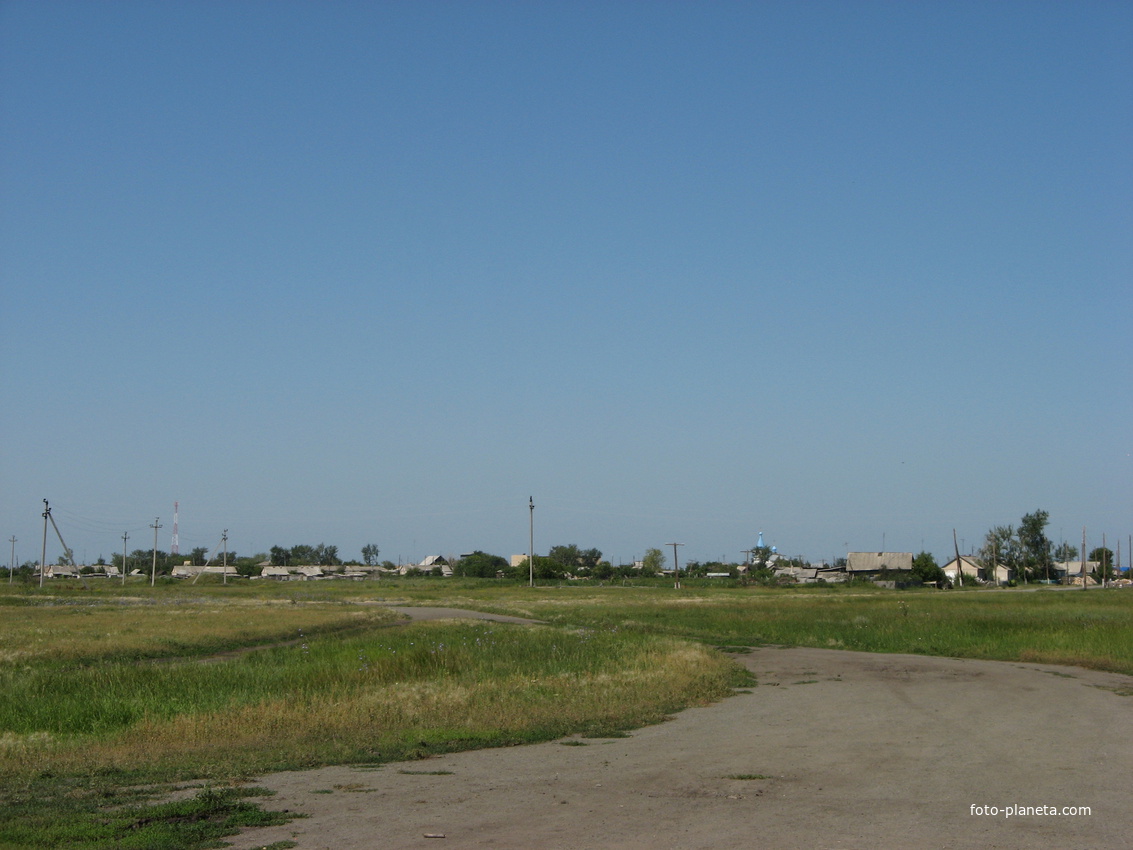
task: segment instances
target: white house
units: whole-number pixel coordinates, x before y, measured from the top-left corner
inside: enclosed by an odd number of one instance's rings
[[[959,556],[959,570],[956,557],[942,567],[947,579],[954,584],[958,583],[960,574],[971,576],[982,582],[993,582],[1001,585],[1009,583],[1013,576],[1012,571],[1004,565],[1000,564],[995,565],[993,578],[991,567],[971,556]]]

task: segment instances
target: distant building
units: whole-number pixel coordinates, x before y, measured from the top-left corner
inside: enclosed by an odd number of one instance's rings
[[[1083,572],[1083,561],[1068,561],[1066,562],[1056,562],[1052,564],[1052,574],[1061,582],[1065,584],[1074,583],[1080,585]],[[1096,583],[1090,577],[1091,573],[1099,567],[1099,561],[1087,561],[1084,563],[1087,585]]]
[[[410,564],[404,565],[398,571],[403,575],[407,574],[410,570],[416,569],[425,572],[430,572],[435,569],[440,569],[442,576],[449,577],[453,576],[453,571],[447,560],[442,555],[430,555],[416,565]]]
[[[959,560],[954,558],[941,568],[950,582],[957,584],[961,574],[971,576],[982,582],[990,582],[1001,585],[1009,583],[1013,577],[1013,573],[1007,566],[1000,564],[995,565],[994,572],[991,566],[972,556],[960,556]]]
[[[912,568],[913,554],[909,552],[848,552],[846,570],[851,578],[868,578],[882,573],[911,572]]]

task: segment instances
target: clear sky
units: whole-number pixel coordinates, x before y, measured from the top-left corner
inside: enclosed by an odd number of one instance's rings
[[[678,540],[682,558],[738,560],[757,539],[818,561],[856,550],[951,552],[953,527],[968,550],[992,527],[1045,508],[1053,540],[1124,543],[1133,526],[1133,6],[1127,2],[160,2],[3,0],[0,4],[0,506],[1,562],[39,558],[44,497],[80,561],[153,544],[148,524],[161,517],[159,548],[169,550],[174,500],[180,500],[180,549],[217,546],[223,528],[239,554],[321,541],[356,559],[367,542],[395,561],[481,549],[506,556],[527,551],[529,495],[534,497],[536,551],[567,542],[601,549],[615,564]]]

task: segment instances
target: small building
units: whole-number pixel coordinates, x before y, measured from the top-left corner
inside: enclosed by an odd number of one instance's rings
[[[408,564],[400,569],[402,577],[410,570],[419,570],[422,572],[431,572],[434,570],[441,570],[441,575],[447,578],[452,576],[452,567],[449,566],[449,562],[444,559],[444,555],[430,555],[418,564]]]
[[[912,568],[913,556],[912,552],[849,552],[847,558],[847,564],[846,571],[851,578],[871,578],[876,577],[883,573],[911,572]]]
[[[954,558],[941,568],[948,580],[954,584],[959,583],[959,575],[973,576],[978,581],[1000,585],[1008,584],[1013,577],[1013,573],[1006,565],[996,564],[994,568],[971,556],[960,556],[959,560]]]
[[[262,566],[260,577],[263,578],[286,581],[291,579],[291,573],[286,567],[270,566]]]
[[[1083,561],[1068,561],[1064,562],[1054,562],[1051,567],[1052,573],[1062,584],[1076,584],[1080,586],[1082,581],[1083,567]],[[1091,573],[1099,567],[1099,561],[1085,561],[1084,568],[1087,585],[1095,584],[1091,577]]]

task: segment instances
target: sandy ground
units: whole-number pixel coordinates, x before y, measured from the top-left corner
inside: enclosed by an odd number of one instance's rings
[[[232,841],[241,850],[292,840],[300,850],[357,850],[415,848],[615,848],[659,850],[701,848],[1133,848],[1133,677],[1056,666],[790,648],[761,648],[738,658],[758,676],[758,686],[709,707],[689,709],[668,722],[616,739],[578,739],[512,748],[470,752],[372,768],[339,767],[264,776],[255,783],[278,792],[266,805],[308,815],[283,826],[248,831]],[[1090,814],[1007,814],[1010,807],[1089,807]],[[999,808],[997,814],[973,814],[972,806]]]

